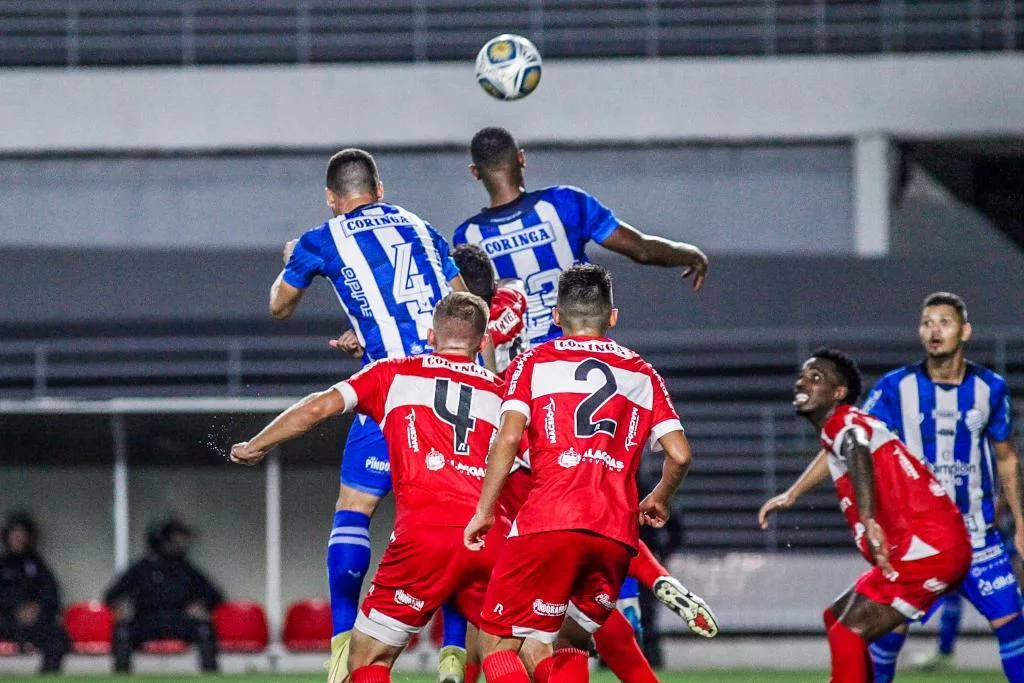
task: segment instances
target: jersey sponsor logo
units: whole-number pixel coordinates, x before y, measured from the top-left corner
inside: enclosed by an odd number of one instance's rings
[[[931,416],[934,420],[947,419],[955,421],[959,421],[962,416],[961,412],[957,410],[934,409],[931,414]],[[923,421],[924,416],[920,415],[921,421]]]
[[[350,235],[367,230],[371,230],[382,227],[413,227],[406,217],[399,214],[386,214],[378,216],[365,216],[357,217],[341,221],[341,227],[346,235]]]
[[[552,243],[556,239],[554,231],[550,223],[544,222],[507,233],[490,237],[482,240],[479,245],[493,258]]]
[[[1010,572],[1003,575],[998,576],[991,580],[981,579],[979,578],[977,582],[978,588],[982,596],[990,596],[999,591],[1012,587],[1016,588],[1016,581],[1014,573]]]
[[[554,341],[555,350],[562,351],[581,351],[591,353],[610,353],[625,358],[632,358],[634,353],[612,341],[606,341],[592,340],[584,341],[562,338]]]
[[[396,604],[407,606],[416,611],[422,611],[424,604],[423,600],[414,597],[401,589],[395,591],[394,600]]]
[[[988,421],[988,412],[975,408],[966,411],[965,424],[972,433],[980,432],[985,426]]]
[[[431,449],[426,456],[425,464],[427,469],[433,472],[441,470],[445,465],[446,459],[444,455],[435,449]]]
[[[996,544],[974,552],[972,558],[972,564],[977,565],[1000,557],[1005,554],[1001,544]],[[979,577],[985,568],[976,566],[972,570],[972,574]]]
[[[943,593],[948,587],[948,583],[942,581],[934,577],[925,581],[922,585],[924,589],[937,594]]]
[[[477,377],[490,381],[494,381],[494,375],[487,369],[472,362],[456,363],[437,355],[427,355],[422,356],[423,368],[444,368],[452,371]]]
[[[492,611],[493,611],[494,614],[501,615],[503,614],[504,607],[502,603],[496,603]]]
[[[544,424],[546,437],[551,445],[556,443],[555,416],[555,411],[556,407],[554,398],[552,397],[544,407],[545,415]]]
[[[599,449],[589,448],[585,451],[581,453],[571,447],[559,455],[558,464],[564,468],[568,469],[576,466],[585,461],[600,464],[613,471],[620,472],[624,469],[624,463],[620,460],[615,459],[606,452]]]
[[[615,603],[610,597],[607,593],[601,593],[595,596],[595,602],[609,612],[615,609]]]
[[[416,415],[414,411],[410,411],[406,418],[408,423],[407,428],[407,440],[409,449],[415,452],[419,452],[418,435],[415,426]]]
[[[977,472],[978,468],[977,464],[960,461],[952,461],[954,462],[936,463],[932,465],[932,469],[936,476],[961,478],[969,476]],[[944,455],[947,459],[953,457],[952,453],[948,451],[944,451]]]
[[[346,266],[342,269],[343,283],[348,289],[351,297],[359,303],[360,309],[360,314],[365,317],[373,317],[372,309],[368,301],[366,293],[354,269]]]
[[[929,489],[932,494],[936,497],[941,497],[947,494],[945,489],[941,483],[936,480],[929,481]]]
[[[631,448],[639,444],[635,440],[637,434],[639,423],[639,410],[635,407],[633,407],[629,424],[625,445],[626,448]]]
[[[533,601],[532,608],[534,613],[540,616],[544,616],[555,617],[564,615],[567,610],[567,603],[554,604],[546,602],[539,598]]]
[[[948,429],[942,428],[944,429],[937,429],[936,432],[938,436],[944,436],[955,437],[956,433],[955,429]]]
[[[848,508],[852,505],[852,500],[848,496],[844,496],[839,502],[839,506],[842,513],[845,513]]]
[[[388,460],[383,460],[379,459],[375,456],[371,456],[364,462],[365,469],[375,472],[386,472],[390,473],[390,464]]]
[[[911,479],[916,480],[920,478],[920,474],[918,472],[913,466],[907,456],[902,452],[898,452],[897,459],[905,474]]]
[[[469,475],[474,478],[482,480],[485,475],[485,468],[466,464],[455,460],[449,460],[448,462],[450,466],[458,472]]]
[[[526,361],[528,358],[532,356],[532,353],[528,352],[519,356],[515,361],[516,366],[509,380],[508,386],[505,393],[506,396],[510,396],[514,394],[519,380],[525,367]]]

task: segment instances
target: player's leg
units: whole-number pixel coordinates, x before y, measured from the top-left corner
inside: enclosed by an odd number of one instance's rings
[[[347,436],[341,467],[341,484],[326,555],[327,572],[331,601],[333,630],[331,645],[331,658],[328,665],[330,683],[340,683],[347,675],[348,641],[357,616],[359,596],[363,580],[369,568],[371,554],[369,528],[370,519],[381,499],[390,490],[391,484],[386,445],[378,425],[363,416],[356,416]]]
[[[479,629],[470,622],[467,626],[467,657],[464,676],[464,683],[477,683],[481,670],[481,656],[479,644]]]
[[[883,635],[870,644],[869,649],[873,666],[875,683],[889,683],[894,679],[897,660],[905,642],[908,630],[908,624],[904,623]]]
[[[878,603],[859,593],[854,593],[846,603],[844,611],[828,630],[828,637],[832,666],[832,683],[867,683],[873,680],[872,664],[868,649],[868,644],[902,624],[906,617],[891,606]]]
[[[975,553],[976,559],[961,587],[964,597],[988,620],[999,643],[999,652],[1004,672],[1011,683],[1024,683],[1024,617],[1021,612],[1020,601],[1020,589],[1015,577],[1009,557],[1001,541],[990,538],[986,548]]]
[[[463,683],[465,678],[467,658],[467,621],[455,606],[447,602],[442,608],[443,636],[441,649],[439,653],[438,676],[438,683]]]
[[[394,645],[383,642],[357,628],[352,631],[350,642],[350,652],[348,666],[351,672],[349,678],[352,683],[386,683],[390,681],[390,670],[407,643],[407,637],[401,645]]]
[[[668,571],[657,559],[646,544],[641,540],[638,549],[638,554],[632,558],[628,574],[637,580],[644,586],[652,590],[656,598],[678,615],[694,633],[703,637],[713,637],[718,631],[716,619],[704,600],[688,589],[675,578]]]
[[[926,671],[933,671],[951,667],[953,660],[953,654],[961,620],[962,612],[962,598],[959,592],[952,592],[944,595],[935,608],[940,610],[937,649],[933,651],[920,653],[912,659],[911,666]],[[922,619],[922,623],[928,623],[931,613]]]
[[[619,610],[611,612],[606,621],[593,635],[598,654],[622,683],[656,683],[658,679],[643,653],[636,638],[632,624]]]

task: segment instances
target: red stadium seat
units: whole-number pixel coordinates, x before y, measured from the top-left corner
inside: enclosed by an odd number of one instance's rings
[[[143,653],[159,655],[173,655],[182,654],[189,651],[191,646],[188,642],[176,639],[155,639],[143,643],[140,649]]]
[[[216,633],[220,650],[224,652],[241,653],[258,653],[266,649],[269,641],[269,632],[266,614],[258,603],[246,601],[224,602],[216,608],[211,615],[212,624]]]
[[[64,624],[72,644],[72,651],[79,654],[100,655],[109,654],[112,650],[112,643],[115,624],[114,613],[104,604],[96,600],[69,605],[64,616]]]
[[[0,641],[0,656],[11,656],[19,654],[21,651],[18,643],[10,641]]]
[[[297,602],[290,606],[286,615],[283,631],[283,643],[288,650],[303,652],[329,652],[333,629],[331,612],[329,604],[321,598]]]

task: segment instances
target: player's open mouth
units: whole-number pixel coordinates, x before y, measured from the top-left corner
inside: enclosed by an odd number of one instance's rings
[[[798,407],[803,405],[808,402],[809,398],[810,398],[808,394],[803,392],[799,392],[794,395],[793,405]]]

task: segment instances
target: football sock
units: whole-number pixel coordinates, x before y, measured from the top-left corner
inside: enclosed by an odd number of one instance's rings
[[[868,645],[859,635],[851,630],[839,620],[828,630],[828,639],[831,656],[831,683],[871,683],[872,677],[868,654]]]
[[[993,630],[999,642],[999,650],[1004,672],[1008,679],[1009,683],[1024,683],[1024,617],[1018,616],[1011,621]]]
[[[482,667],[487,683],[530,683],[530,678],[525,667],[516,652],[512,650],[502,650],[493,653],[485,658],[482,663]]]
[[[894,676],[897,659],[906,639],[906,634],[893,631],[884,635],[871,644],[869,649],[873,665],[875,683],[892,683]]]
[[[442,647],[455,646],[466,649],[467,627],[467,621],[458,611],[454,605],[446,603],[441,607],[441,615],[443,626],[443,632]]]
[[[942,611],[939,623],[938,637],[939,641],[938,650],[942,655],[949,655],[953,653],[960,625],[962,613],[962,598],[957,594],[947,594],[943,599]]]
[[[554,661],[548,679],[548,683],[587,683],[589,679],[589,657],[587,652],[576,648],[563,648],[555,651],[553,657]]]
[[[629,621],[620,611],[613,610],[607,620],[594,635],[597,652],[617,678],[624,683],[657,683],[658,679],[637,643],[632,626]]]
[[[535,683],[548,683],[552,667],[555,661],[553,654],[552,656],[547,657],[539,662],[536,666],[533,678]]]
[[[369,516],[359,512],[343,510],[335,512],[333,526],[327,550],[327,569],[332,611],[333,636],[351,630],[355,623],[361,586],[370,563]]]
[[[480,674],[481,666],[479,663],[467,661],[465,666],[464,683],[477,683]]]
[[[650,589],[658,578],[670,575],[669,571],[657,560],[647,545],[641,540],[638,549],[638,554],[632,558],[629,568],[629,576],[636,578],[642,585]]]
[[[368,665],[353,670],[350,674],[351,683],[391,683],[390,671],[389,667],[382,665]]]

